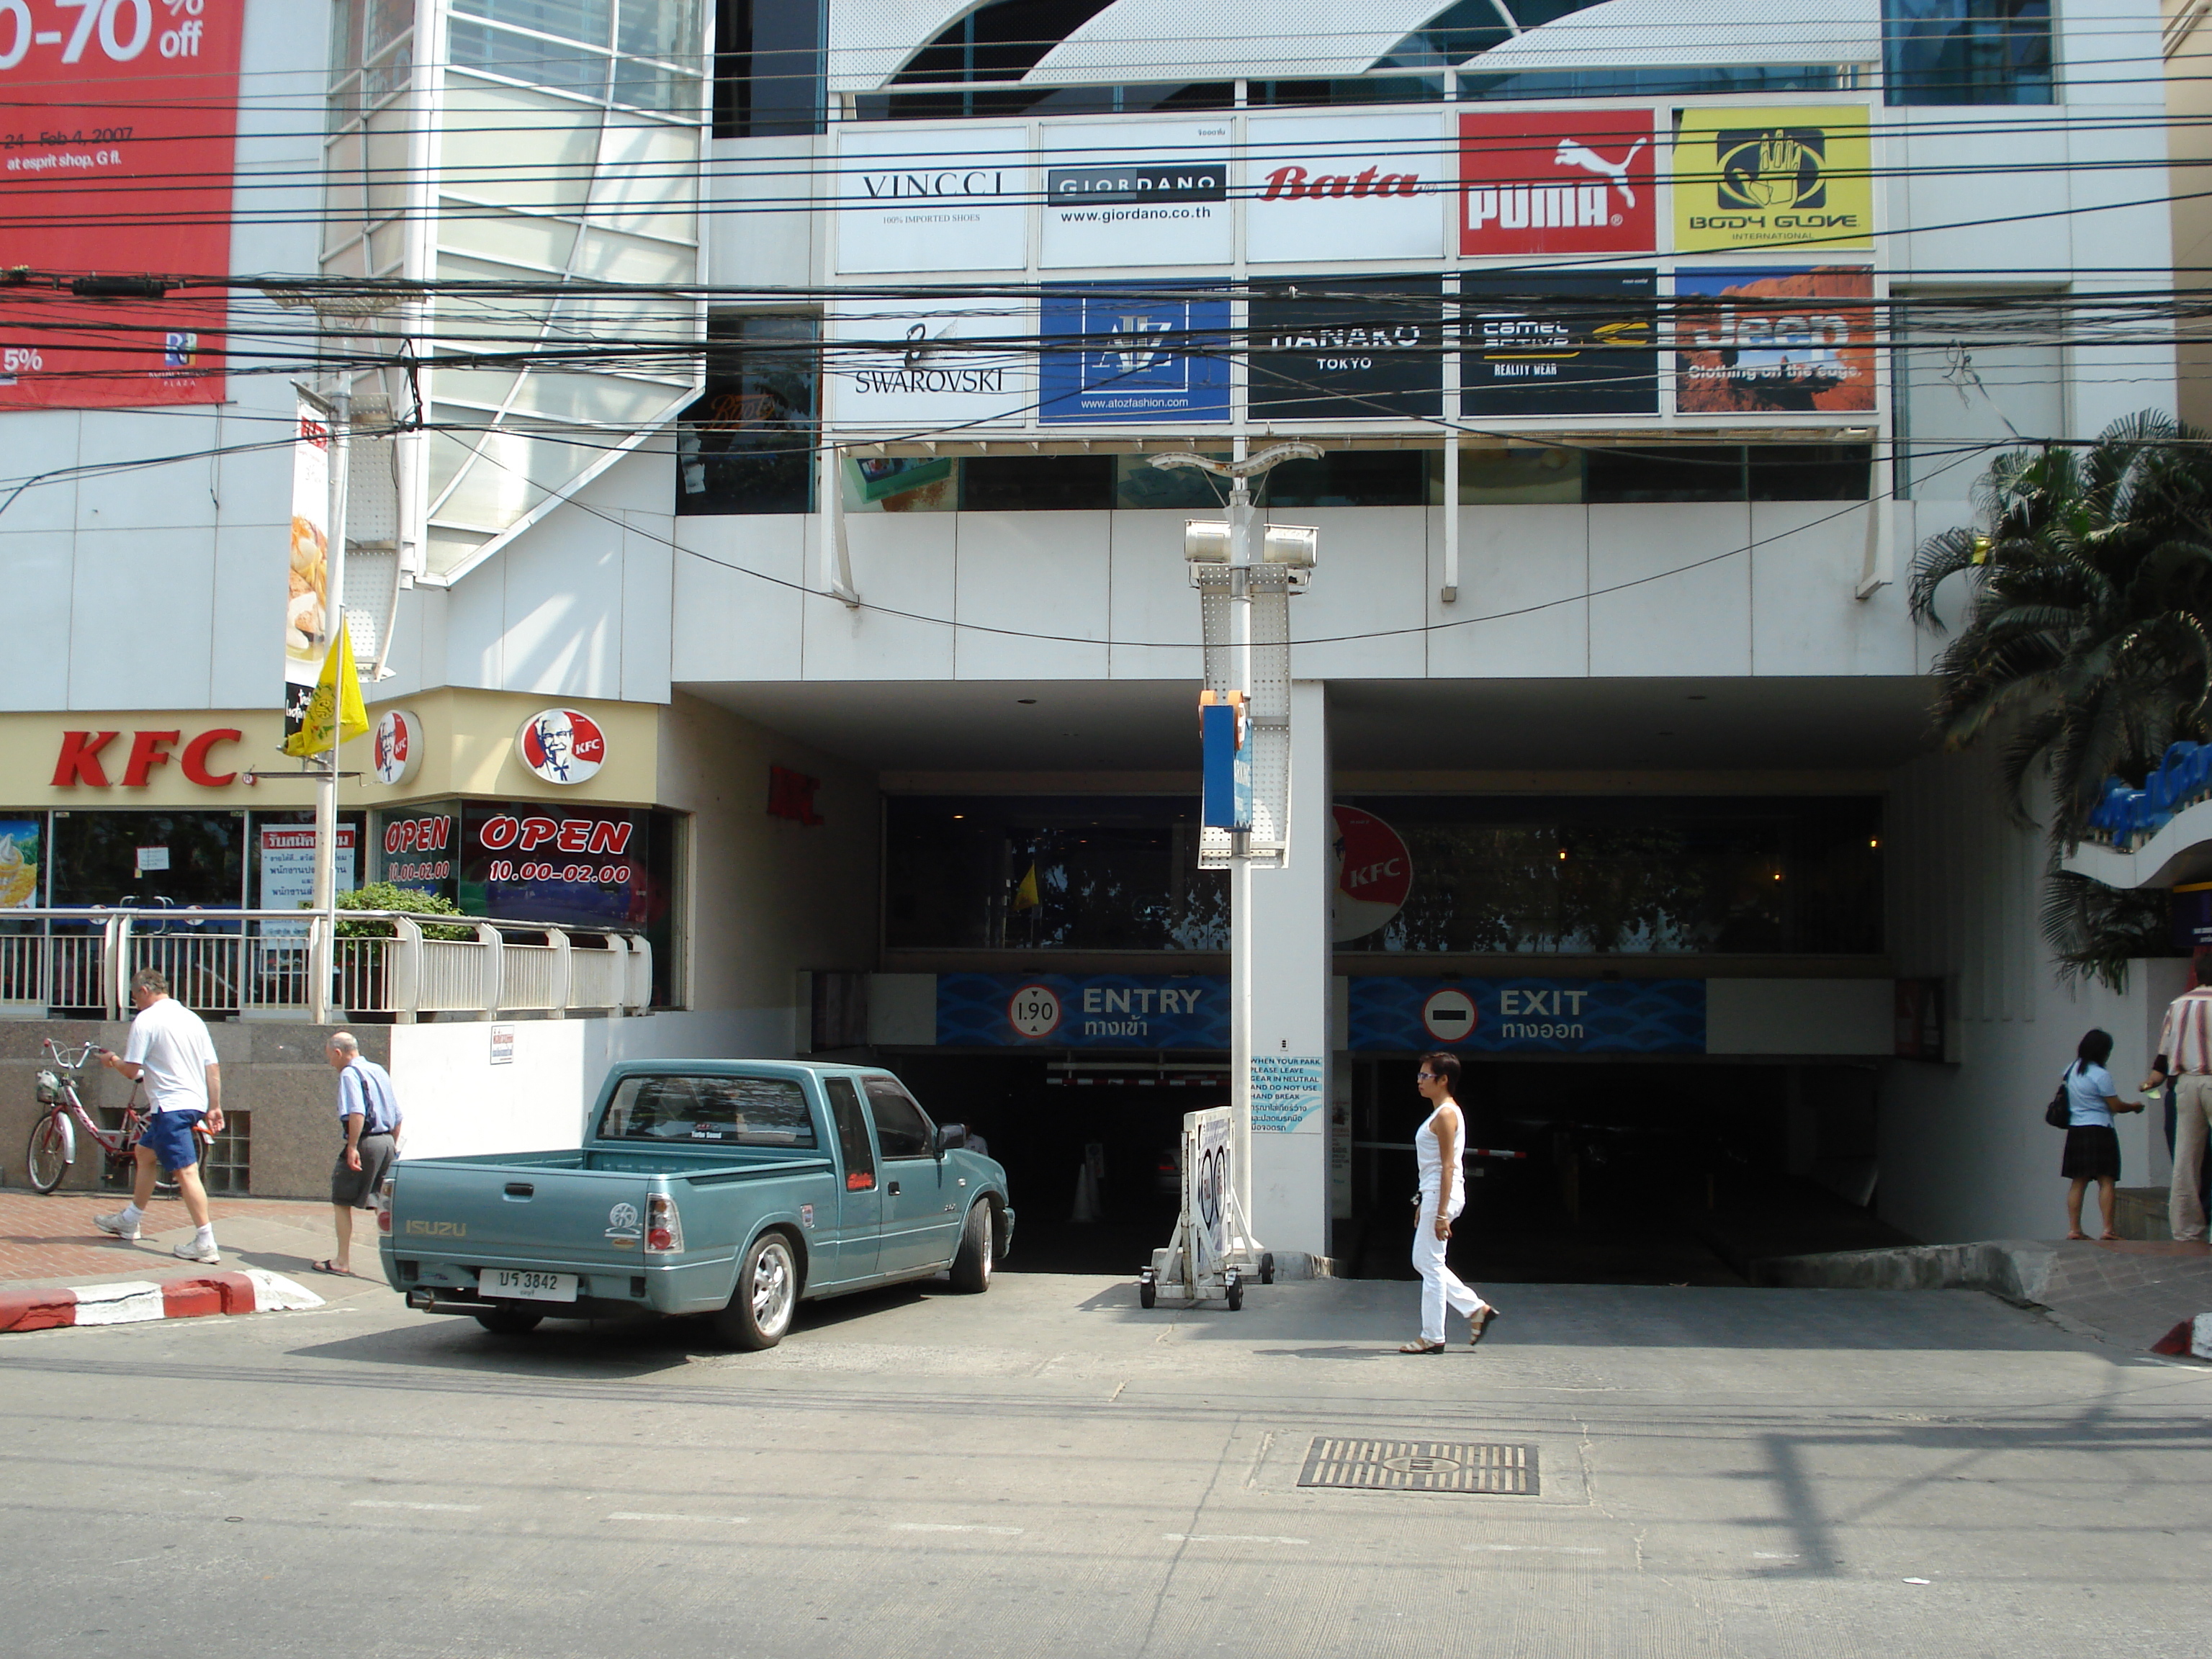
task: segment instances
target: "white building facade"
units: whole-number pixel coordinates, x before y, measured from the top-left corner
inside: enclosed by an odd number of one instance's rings
[[[2049,1231],[2058,1150],[2039,1108],[2083,1028],[2113,1029],[2122,1067],[2144,1061],[2170,969],[2147,968],[2121,998],[2061,986],[2035,931],[2040,842],[2011,825],[1983,761],[1927,753],[1934,636],[1907,617],[1904,579],[1921,538],[1972,520],[1972,486],[1994,453],[2174,403],[2173,352],[2132,307],[2170,281],[2157,9],[2140,4],[1460,3],[642,0],[239,0],[240,100],[227,273],[223,300],[186,284],[137,307],[210,306],[228,378],[160,408],[20,382],[0,544],[21,628],[0,670],[0,816],[37,845],[40,902],[262,902],[268,831],[297,823],[308,796],[278,770],[298,383],[351,397],[343,602],[373,708],[413,715],[428,757],[395,782],[365,764],[343,791],[359,878],[436,887],[480,914],[632,922],[652,930],[666,1051],[877,1053],[943,1118],[974,1121],[1050,1215],[1085,1168],[1132,1218],[1157,1192],[1176,1113],[1224,1094],[1228,898],[1196,827],[1200,608],[1182,555],[1186,520],[1221,515],[1201,476],[1152,465],[1166,451],[1233,457],[1295,439],[1322,452],[1269,475],[1261,516],[1319,528],[1319,566],[1294,599],[1285,851],[1255,878],[1255,1048],[1276,1081],[1254,1134],[1255,1222],[1269,1245],[1329,1255],[1404,1206],[1415,1054],[1462,1053],[1477,1139],[1545,1164],[1571,1209],[1653,1186],[1820,1188],[1927,1240]],[[519,735],[550,708],[603,735],[594,776],[549,777]],[[533,822],[557,855],[571,817],[642,856],[522,862]],[[2130,1185],[2160,1182],[2163,1145],[2138,1121],[2124,1131]]]

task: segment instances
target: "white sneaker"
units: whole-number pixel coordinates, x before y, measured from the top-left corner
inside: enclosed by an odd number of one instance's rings
[[[135,1242],[140,1238],[140,1229],[137,1222],[126,1221],[125,1211],[94,1217],[94,1224],[100,1231],[124,1241]]]
[[[174,1247],[173,1253],[177,1258],[194,1262],[213,1265],[221,1261],[220,1251],[212,1241],[203,1244],[194,1239],[180,1243]]]

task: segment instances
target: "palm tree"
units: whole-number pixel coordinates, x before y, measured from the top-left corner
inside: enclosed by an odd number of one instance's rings
[[[1940,632],[1937,592],[1954,575],[1968,582],[1964,618],[1934,666],[1942,682],[1932,717],[1945,748],[1958,750],[2002,728],[2002,770],[2014,816],[2031,823],[2024,791],[2039,764],[2047,766],[2052,876],[2043,914],[2045,934],[2065,966],[2112,980],[2156,933],[2150,910],[2164,896],[2138,901],[2057,871],[2057,860],[2078,846],[2108,776],[2139,783],[2172,741],[2205,738],[2212,715],[2212,435],[2152,410],[2117,421],[2085,450],[2056,447],[2008,453],[1994,460],[1977,491],[1986,529],[1957,528],[1928,538],[1917,551],[1908,596],[1912,616]]]

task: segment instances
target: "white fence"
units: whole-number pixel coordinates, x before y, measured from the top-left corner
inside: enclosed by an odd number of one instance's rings
[[[557,924],[356,910],[340,912],[339,928],[371,921],[388,924],[390,937],[331,936],[327,918],[297,910],[49,909],[0,912],[0,1018],[130,1018],[130,978],[143,968],[161,970],[178,1000],[204,1014],[310,1019],[379,1014],[407,1024],[425,1014],[489,1018],[504,1012],[644,1012],[651,1004],[653,971],[649,943],[636,934]],[[473,938],[425,937],[467,928]]]

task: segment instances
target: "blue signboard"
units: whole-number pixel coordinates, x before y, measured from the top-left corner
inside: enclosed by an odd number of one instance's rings
[[[1047,284],[1041,298],[1041,419],[1046,422],[1227,421],[1230,416],[1228,343],[1231,312],[1225,298],[1179,298],[1170,285]]]
[[[1075,975],[952,973],[937,976],[937,1042],[947,1046],[1227,1050],[1230,1045],[1229,981],[1219,975]]]
[[[1443,1048],[1468,1053],[1601,1054],[1702,1054],[1706,1050],[1705,982],[1698,979],[1614,980],[1522,977],[1449,979],[1391,976],[1355,976],[1349,981],[1349,1047],[1353,1050],[1407,1053]]]

